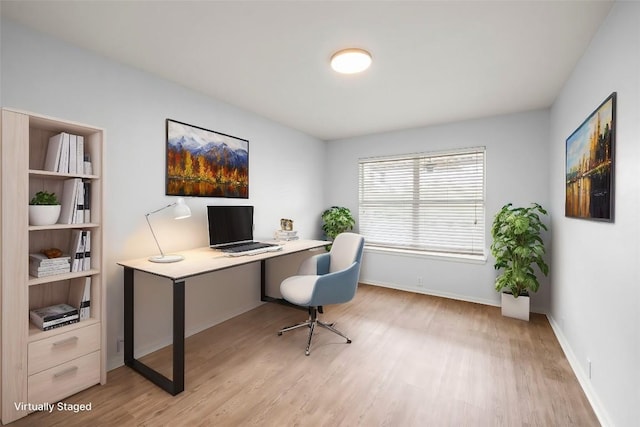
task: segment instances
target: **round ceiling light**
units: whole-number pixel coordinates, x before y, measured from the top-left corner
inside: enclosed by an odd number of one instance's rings
[[[331,58],[331,67],[337,72],[345,74],[352,74],[361,72],[367,69],[371,65],[372,59],[371,54],[365,50],[357,48],[350,48],[336,52]]]

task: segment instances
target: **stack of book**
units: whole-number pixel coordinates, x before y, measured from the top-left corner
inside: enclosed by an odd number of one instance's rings
[[[286,230],[277,230],[274,236],[275,240],[284,241],[288,241],[300,239],[297,233],[297,231],[293,230],[288,231]]]
[[[63,132],[53,136],[49,140],[45,161],[44,169],[49,171],[62,173],[79,174],[84,174],[89,172],[84,170],[85,158],[84,141],[84,137],[80,135],[75,135]]]
[[[79,320],[81,321],[89,319],[91,317],[90,313],[91,287],[91,277],[83,277],[71,279],[69,284],[68,303],[75,308],[77,308],[79,313]]]
[[[30,311],[30,319],[32,323],[44,331],[78,322],[79,320],[79,314],[78,309],[73,307],[68,304],[58,304],[52,306],[36,309]]]
[[[39,278],[58,274],[69,273],[71,270],[70,256],[62,256],[55,258],[48,258],[46,255],[38,253],[33,253],[29,255],[29,272],[31,276]]]

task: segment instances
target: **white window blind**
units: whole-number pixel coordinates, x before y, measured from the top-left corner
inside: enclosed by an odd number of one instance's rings
[[[367,245],[424,251],[472,255],[484,255],[485,217],[485,147],[479,147],[456,152],[419,154],[408,156],[388,158],[360,159],[359,164],[359,230],[366,238]]]

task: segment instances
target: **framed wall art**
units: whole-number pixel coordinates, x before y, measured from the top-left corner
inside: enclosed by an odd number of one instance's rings
[[[248,150],[250,141],[173,120],[167,118],[166,123],[166,195],[205,197],[248,198],[249,173]]]
[[[566,175],[565,216],[594,220],[613,222],[614,204],[615,136],[616,114],[616,91],[604,101],[596,109],[566,140]]]

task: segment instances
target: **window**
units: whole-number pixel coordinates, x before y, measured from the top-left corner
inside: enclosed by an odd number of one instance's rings
[[[426,153],[395,157],[360,159],[359,164],[359,231],[366,236],[368,246],[476,256],[484,255],[485,239],[485,147],[444,153]]]

